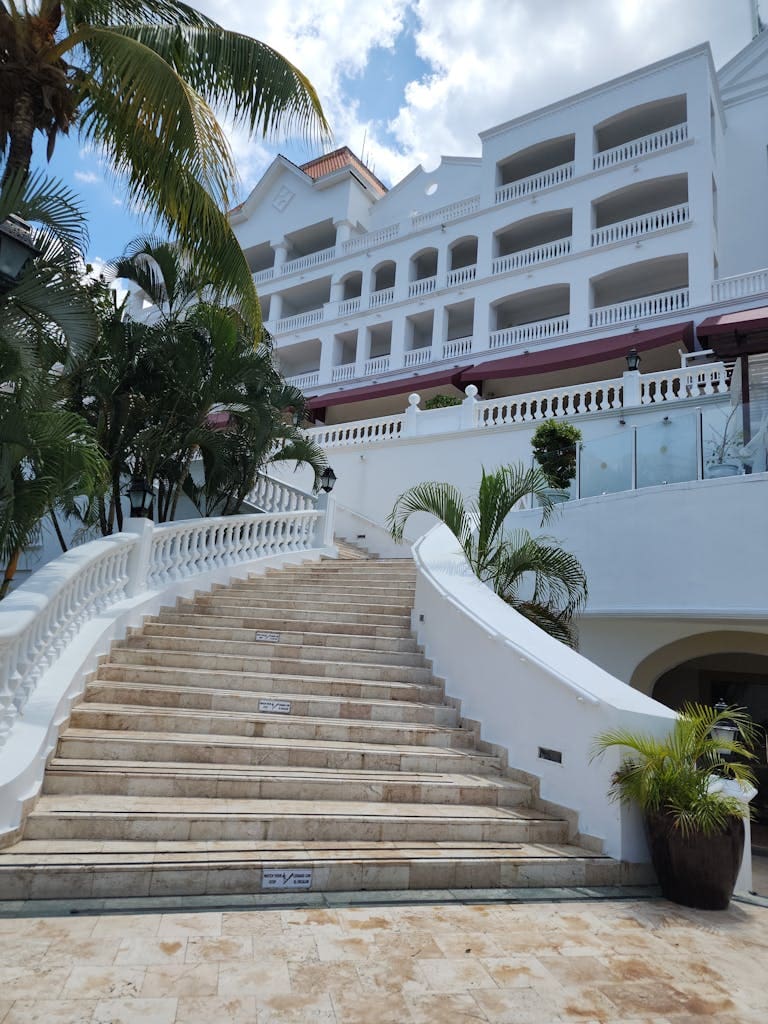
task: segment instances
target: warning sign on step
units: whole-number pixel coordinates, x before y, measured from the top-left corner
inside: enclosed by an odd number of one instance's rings
[[[300,889],[311,889],[313,873],[312,869],[299,870],[291,869],[271,869],[265,868],[262,872],[262,889]]]
[[[268,631],[255,631],[255,641],[276,643],[280,641],[281,636],[280,632]]]
[[[264,698],[259,700],[258,708],[259,712],[268,713],[289,714],[291,711],[291,702],[286,700]]]

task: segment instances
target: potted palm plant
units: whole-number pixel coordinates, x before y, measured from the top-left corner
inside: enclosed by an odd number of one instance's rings
[[[702,909],[724,909],[728,906],[740,867],[744,845],[744,818],[749,812],[748,801],[753,794],[754,777],[750,764],[757,730],[745,710],[721,705],[710,707],[693,703],[685,705],[668,736],[662,739],[621,729],[604,732],[595,740],[595,755],[615,746],[628,750],[612,780],[611,797],[638,806],[644,817],[653,865],[664,896],[676,903]]]
[[[539,424],[532,437],[531,443],[535,459],[548,481],[550,501],[561,502],[568,500],[568,488],[576,473],[577,446],[582,437],[581,431],[572,425],[562,421],[551,418]]]

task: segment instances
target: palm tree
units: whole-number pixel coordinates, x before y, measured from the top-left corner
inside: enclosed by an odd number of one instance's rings
[[[329,130],[315,91],[301,72],[266,44],[228,30],[179,0],[0,0],[0,149],[7,154],[3,183],[28,175],[35,132],[46,134],[50,161],[57,137],[75,127],[84,142],[100,148],[138,206],[150,210],[191,256],[202,275],[239,299],[246,314],[258,320],[258,303],[250,271],[225,215],[233,200],[237,174],[230,149],[212,108],[224,110],[235,123],[252,133],[273,134],[279,126],[325,137]]]
[[[543,523],[549,521],[555,507],[548,493],[548,482],[540,468],[526,469],[520,465],[509,465],[487,473],[483,468],[477,498],[468,504],[457,487],[446,482],[426,482],[409,489],[398,498],[387,521],[394,540],[402,541],[405,526],[411,515],[420,512],[431,514],[445,524],[456,537],[473,572],[510,606],[557,639],[572,646],[577,642],[572,619],[587,601],[587,580],[577,559],[544,537],[534,538],[524,529],[507,536],[504,531],[505,518],[529,494],[541,502]]]

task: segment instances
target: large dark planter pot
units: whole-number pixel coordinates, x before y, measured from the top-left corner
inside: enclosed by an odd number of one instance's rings
[[[718,910],[728,908],[741,863],[744,847],[744,825],[740,818],[732,818],[726,831],[712,836],[697,834],[686,837],[674,827],[670,816],[659,814],[646,817],[646,826],[653,865],[664,896],[675,903],[699,909]]]

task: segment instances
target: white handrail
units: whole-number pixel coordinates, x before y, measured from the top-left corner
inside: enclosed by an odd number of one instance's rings
[[[252,490],[247,494],[245,501],[250,505],[264,512],[276,513],[283,512],[306,511],[317,507],[317,496],[293,485],[282,479],[264,472],[259,472]]]

